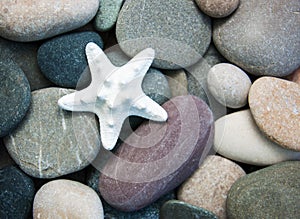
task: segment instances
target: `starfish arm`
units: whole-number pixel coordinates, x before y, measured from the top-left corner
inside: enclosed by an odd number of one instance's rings
[[[157,103],[147,96],[145,95],[144,95],[136,101],[131,107],[130,111],[130,115],[134,115],[141,116],[141,117],[156,121],[158,121],[162,122],[167,120],[168,116],[167,112]]]
[[[79,92],[73,92],[75,93],[68,94],[62,97],[58,100],[58,104],[62,109],[70,111],[85,112],[93,112],[94,107],[95,103],[92,101],[88,101],[80,98],[80,96],[81,96]]]

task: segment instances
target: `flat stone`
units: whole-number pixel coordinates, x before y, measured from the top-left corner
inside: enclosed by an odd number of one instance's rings
[[[205,219],[217,219],[217,216],[211,212],[205,209],[197,207],[181,201],[175,200],[171,200],[167,202],[166,202],[161,209],[160,214],[160,219],[200,219],[198,218]]]
[[[35,90],[52,86],[54,85],[48,80],[45,77],[41,72],[38,65],[37,58],[37,54],[39,43],[33,42],[35,43],[24,43],[16,42],[4,39],[0,37],[0,49],[1,53],[0,55],[0,59],[10,58],[22,69],[28,80],[32,91]]]
[[[108,0],[110,1],[104,0],[99,0],[100,7],[99,8],[94,21],[94,25],[97,31],[99,31],[104,32],[109,30],[112,29],[116,22],[123,2],[125,0]]]
[[[239,4],[239,0],[212,0],[208,1],[204,0],[196,0],[196,2],[202,11],[206,14],[212,17],[217,18],[222,18],[227,16],[231,14],[237,8]]]
[[[34,198],[35,190],[33,182],[28,176],[14,166],[7,166],[7,167],[0,169],[0,218],[28,218],[30,214],[31,210],[32,202]]]
[[[300,166],[300,161],[289,161],[280,163],[249,174],[241,178],[231,187],[227,200],[227,214],[228,218],[236,219],[245,218],[300,218],[300,212],[299,206],[300,200],[300,176],[299,172]]]
[[[245,175],[244,170],[239,166],[233,162],[225,158],[219,156],[211,155],[206,158],[201,166],[195,171],[191,177],[182,184],[178,191],[177,196],[179,200],[184,201],[190,204],[207,209],[217,215],[219,219],[226,218],[226,200],[228,192],[233,183],[239,178]]]
[[[59,34],[67,32],[83,26],[91,20],[95,15],[99,6],[99,0],[84,1],[78,0],[64,0],[60,1],[52,0],[42,0],[37,2],[19,1],[2,0],[1,3],[0,8],[2,8],[0,24],[0,36],[15,41],[23,41],[21,42],[34,41],[49,38]]]
[[[215,123],[214,150],[221,155],[233,160],[244,163],[259,166],[269,165],[290,160],[300,160],[300,152],[297,152],[290,150],[284,148],[272,141],[268,138],[260,131],[252,117],[250,110],[239,111],[225,116],[219,119]]]
[[[223,19],[215,20],[213,28],[213,39],[216,46],[221,53],[231,62],[242,68],[247,72],[259,76],[274,76],[278,77],[285,76],[291,73],[300,66],[300,29],[295,27],[300,27],[299,10],[300,4],[299,0],[293,0],[284,2],[276,0],[268,0],[259,2],[255,0],[240,0],[240,5],[233,15]]]
[[[4,60],[0,60],[0,103],[1,101],[0,110],[0,138],[7,135],[16,128],[26,114],[29,107],[31,98],[30,87],[28,80],[19,66],[15,64],[12,60],[8,59]]]
[[[87,113],[75,113],[64,111],[58,106],[57,102],[59,98],[69,93],[73,92],[73,90],[62,89],[58,88],[48,88],[39,90],[33,92],[31,105],[26,116],[17,129],[3,140],[11,156],[24,172],[32,176],[40,178],[52,178],[60,176],[80,170],[90,164],[97,154],[100,146],[99,132],[97,128],[97,123],[93,114]]]
[[[46,184],[39,189],[35,196],[33,206],[33,219],[46,218],[81,218],[102,219],[104,218],[103,207],[100,199],[96,192],[87,186],[78,182],[69,180],[55,180]]]
[[[182,96],[173,98],[162,106],[168,112],[168,118],[167,122],[163,123],[154,122],[144,123],[131,135],[126,140],[116,151],[115,156],[111,156],[101,170],[101,175],[99,181],[99,189],[102,196],[111,206],[123,211],[134,211],[142,208],[150,204],[179,185],[196,170],[199,164],[210,149],[212,143],[213,129],[213,118],[212,113],[206,104],[201,100],[192,96]],[[106,156],[106,153],[101,156]]]
[[[295,82],[300,85],[300,67],[294,71],[291,75],[287,76],[287,79],[291,81]]]
[[[148,1],[131,0],[125,2],[119,14],[116,27],[116,34],[118,42],[125,53],[132,57],[142,50],[149,47],[153,48],[157,54],[152,66],[164,69],[176,69],[189,66],[197,62],[204,54],[208,47],[211,40],[211,23],[210,18],[202,13],[194,2],[189,0],[168,0],[162,1],[158,0]]]
[[[188,93],[187,86],[187,77],[185,72],[184,69],[180,69],[176,70],[164,70],[163,72],[166,77],[167,78],[170,89],[170,90],[172,97],[180,96],[189,94]]]
[[[256,80],[252,86],[249,93],[249,106],[254,119],[259,128],[271,139],[282,146],[292,150],[300,151],[300,140],[299,136],[300,124],[300,86],[296,83],[285,80],[272,77],[263,77]]]
[[[75,88],[78,84],[80,78],[84,73],[89,75],[87,60],[85,50],[86,45],[90,42],[96,43],[99,47],[103,48],[103,42],[100,36],[95,32],[88,31],[88,32],[73,33],[59,36],[43,43],[39,48],[37,56],[38,64],[41,70],[45,76],[47,78],[55,84],[62,87]],[[90,80],[90,74],[89,77]]]
[[[238,67],[228,63],[221,63],[213,66],[210,70],[208,74],[207,79],[208,88],[210,92],[218,102],[225,106],[232,108],[240,108],[244,106],[248,103],[248,96],[249,90],[252,84],[250,79],[246,73]]]

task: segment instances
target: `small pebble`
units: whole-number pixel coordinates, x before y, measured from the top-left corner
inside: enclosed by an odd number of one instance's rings
[[[79,219],[83,218],[96,219],[104,219],[104,214],[102,204],[100,199],[96,192],[87,186],[78,182],[69,180],[55,180],[46,184],[39,189],[34,198],[33,209],[33,219],[48,218],[66,218]]]
[[[227,16],[231,14],[237,8],[239,4],[239,0],[209,0],[211,1],[203,0],[196,0],[196,2],[202,11],[206,14],[212,17],[217,18],[222,18]]]
[[[171,93],[172,97],[180,96],[189,94],[188,93],[187,88],[187,77],[185,71],[182,69],[178,69],[180,70],[167,70],[163,71],[163,72],[166,77],[167,78]]]
[[[225,106],[232,108],[240,108],[246,105],[247,103],[249,90],[252,84],[250,79],[244,71],[237,67],[231,64],[225,63],[221,63],[212,67],[209,72],[207,78],[207,82],[209,90],[216,100]]]

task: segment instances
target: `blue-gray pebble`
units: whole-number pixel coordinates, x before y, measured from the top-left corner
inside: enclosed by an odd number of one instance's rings
[[[6,136],[10,132],[17,127],[17,125],[21,122],[27,111],[30,105],[31,97],[30,85],[25,75],[19,66],[9,59],[0,60],[0,106],[0,137]]]
[[[94,42],[103,49],[103,42],[100,36],[96,32],[86,31],[88,32],[73,33],[60,36],[54,38],[42,44],[38,51],[38,63],[41,70],[44,75],[51,81],[55,84],[62,87],[75,88],[83,72],[87,70],[87,65],[88,67],[85,51],[85,46],[90,42]]]

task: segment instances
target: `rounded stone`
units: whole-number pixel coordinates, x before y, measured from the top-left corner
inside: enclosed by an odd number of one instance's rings
[[[88,69],[88,65],[85,52],[85,46],[90,42],[94,42],[103,49],[103,43],[101,37],[95,32],[81,32],[79,33],[73,33],[59,36],[43,43],[39,48],[37,56],[38,64],[43,74],[51,81],[55,84],[59,86],[64,87],[75,88],[77,85],[80,78],[83,73],[90,73],[86,70]]]
[[[63,96],[74,91],[71,90],[56,88],[47,88],[32,92],[32,100],[31,105],[26,116],[17,129],[4,139],[4,143],[13,159],[20,167],[23,171],[32,176],[40,178],[52,178],[57,177],[80,170],[87,166],[95,157],[99,151],[100,143],[99,132],[97,128],[97,123],[93,114],[87,113],[74,113],[62,110],[57,103],[58,99]]]
[[[232,108],[240,108],[246,105],[247,103],[249,90],[252,84],[250,79],[246,73],[239,68],[231,64],[227,63],[219,63],[221,64],[214,65],[209,71],[207,78],[208,89],[217,101],[225,106]]]
[[[261,1],[251,0],[240,0],[240,5],[233,15],[223,19],[216,20],[213,29],[213,39],[218,50],[231,62],[242,68],[249,73],[259,76],[274,76],[281,77],[292,73],[300,64],[300,29],[295,27],[300,27],[299,10],[300,4],[299,0],[284,1],[272,0]]]
[[[103,153],[102,156],[109,158],[105,165],[101,169],[101,173],[99,181],[99,190],[102,196],[111,206],[123,211],[134,211],[142,208],[152,203],[160,197],[177,187],[196,170],[199,164],[206,155],[212,145],[213,129],[213,119],[212,112],[203,101],[193,96],[180,96],[171,99],[162,106],[168,112],[168,118],[167,122],[161,123],[151,121],[144,123],[120,145],[113,156]]]
[[[7,166],[7,167],[0,169],[0,218],[29,218],[31,210],[32,202],[34,198],[35,190],[33,181],[25,174],[14,166]]]
[[[258,166],[269,165],[290,160],[300,160],[300,152],[297,152],[283,148],[279,145],[269,139],[260,131],[252,117],[250,110],[248,109],[230,114],[218,119],[215,124],[214,150],[219,154],[233,160],[244,163]]]
[[[157,0],[141,1],[137,0],[125,1],[125,2],[119,14],[116,27],[116,34],[118,42],[125,53],[132,57],[142,50],[149,47],[154,49],[156,53],[153,66],[164,69],[175,69],[189,66],[197,62],[204,54],[208,47],[211,40],[211,23],[210,18],[202,13],[194,2],[189,0],[167,0],[163,1]]]
[[[251,112],[256,123],[262,132],[263,132],[271,139],[282,146],[292,150],[300,151],[300,140],[299,136],[300,132],[300,86],[296,83],[273,77],[261,77],[255,81],[251,87],[249,94],[249,104]]]
[[[170,89],[170,90],[172,97],[187,95],[188,93],[187,87],[188,87],[187,77],[185,72],[184,69],[180,69],[176,70],[167,70],[163,71],[163,72],[166,77],[167,78]]]
[[[193,175],[182,184],[178,191],[177,197],[180,200],[196,206],[204,208],[212,212],[217,215],[221,219],[226,219],[226,200],[228,192],[233,183],[239,178],[245,175],[244,170],[239,166],[233,162],[225,158],[218,156],[211,155],[207,157],[197,170],[193,174]]]
[[[162,219],[213,219],[217,219],[217,216],[211,212],[205,209],[197,207],[181,201],[175,200],[170,200],[163,205],[161,209],[159,218]]]
[[[225,17],[229,15],[233,12],[235,11],[239,4],[239,0],[209,0],[211,1],[203,0],[196,0],[196,2],[202,11],[206,14],[212,17],[217,18],[221,18]]]
[[[33,209],[33,219],[46,218],[71,218],[78,219],[83,218],[100,219],[104,219],[103,207],[100,199],[96,192],[87,186],[78,182],[69,180],[54,180],[42,186],[36,194],[34,198]]]
[[[56,35],[70,31],[85,25],[87,23],[95,16],[99,6],[99,0],[84,1],[78,0],[64,0],[60,1],[52,0],[42,0],[34,3],[29,1],[22,0],[17,2],[8,0],[3,0],[0,4],[1,11],[0,28],[0,36],[15,41],[23,41],[21,42],[35,41],[52,37]]]
[[[299,218],[300,214],[299,204],[300,202],[300,176],[299,172],[300,166],[300,161],[289,161],[277,164],[249,174],[239,179],[231,188],[229,192],[226,205],[227,205],[227,214],[228,218],[236,219],[245,218]]]
[[[18,65],[17,65],[10,59],[0,60],[0,103],[1,101],[0,110],[0,137],[6,136],[17,127],[17,126],[22,120],[26,114],[30,105],[31,95],[29,82],[23,72]]]

